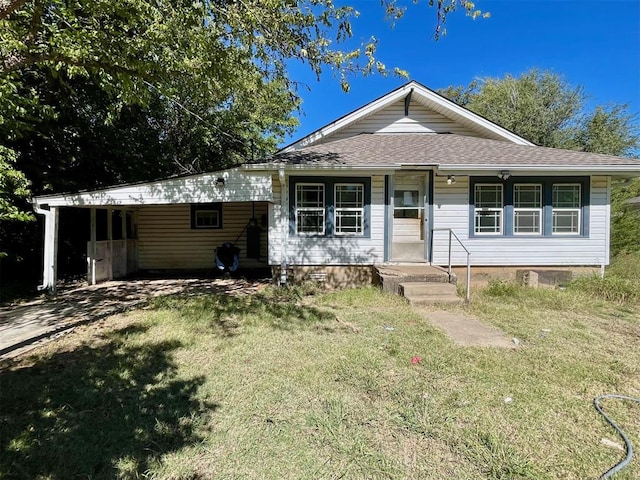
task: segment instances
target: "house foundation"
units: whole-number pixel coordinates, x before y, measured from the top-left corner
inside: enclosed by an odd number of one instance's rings
[[[472,287],[486,286],[489,282],[498,280],[512,282],[525,283],[527,278],[531,278],[531,271],[537,276],[537,285],[554,287],[564,285],[574,279],[581,276],[598,275],[601,271],[601,267],[587,266],[524,266],[504,267],[482,266],[472,266],[472,270],[471,281]],[[457,275],[465,275],[465,267],[453,267],[453,272]]]
[[[317,265],[319,266],[288,266],[286,269],[287,284],[295,285],[307,282],[312,282],[320,284],[330,288],[349,288],[374,284],[377,280],[374,267],[365,265],[360,266],[356,265],[326,266]],[[274,266],[272,269],[272,277],[275,284],[281,283],[281,266]]]

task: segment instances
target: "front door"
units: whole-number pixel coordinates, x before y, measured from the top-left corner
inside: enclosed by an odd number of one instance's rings
[[[427,195],[427,177],[423,174],[409,174],[405,175],[396,175],[394,179],[391,261],[425,262],[427,258],[427,240],[428,236],[427,229],[428,225],[425,206]]]

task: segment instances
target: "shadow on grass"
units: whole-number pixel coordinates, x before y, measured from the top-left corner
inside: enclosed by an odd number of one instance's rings
[[[289,331],[307,328],[337,320],[335,314],[327,310],[318,308],[304,301],[304,295],[296,290],[282,289],[276,289],[248,295],[232,295],[168,296],[155,299],[150,306],[155,309],[169,309],[179,314],[185,325],[207,326],[208,331],[222,337],[231,337],[237,335],[242,324],[256,324],[265,325],[275,329]]]
[[[204,378],[186,380],[178,378],[177,369],[170,353],[181,345],[177,342],[140,343],[131,340],[145,334],[146,327],[134,326],[106,334],[92,345],[84,344],[71,351],[65,351],[37,360],[27,367],[0,370],[0,478],[45,478],[56,479],[79,478],[139,478],[164,455],[199,441],[198,422],[204,422],[219,406],[215,404],[204,404],[196,399],[196,393]]]

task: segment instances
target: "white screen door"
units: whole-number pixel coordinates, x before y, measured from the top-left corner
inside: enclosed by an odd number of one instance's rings
[[[426,241],[427,237],[427,222],[425,206],[426,183],[424,174],[395,176],[394,181],[393,214],[391,256],[391,260],[395,261],[424,262],[427,258]]]

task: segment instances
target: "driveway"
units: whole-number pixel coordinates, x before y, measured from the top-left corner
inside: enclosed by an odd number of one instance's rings
[[[183,295],[207,293],[244,294],[259,290],[266,285],[267,281],[247,281],[239,279],[152,279],[117,281],[112,281],[91,286],[73,287],[62,288],[56,296],[48,297],[17,305],[0,308],[0,360],[17,356],[45,341],[67,332],[79,325],[99,320],[106,317],[132,308],[154,297],[178,294]]]

